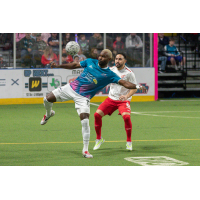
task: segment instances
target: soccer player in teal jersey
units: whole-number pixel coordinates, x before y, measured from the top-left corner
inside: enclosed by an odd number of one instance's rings
[[[54,63],[50,64],[52,68],[60,68],[69,69],[84,68],[84,70],[80,76],[75,80],[69,84],[56,89],[49,93],[44,99],[44,106],[46,110],[46,113],[41,121],[41,125],[45,125],[50,117],[54,116],[55,112],[52,110],[53,102],[57,102],[61,101],[61,102],[70,100],[74,100],[76,109],[81,121],[82,127],[83,144],[83,148],[82,153],[85,158],[93,158],[93,156],[88,152],[90,133],[89,119],[90,111],[90,99],[103,88],[107,85],[111,83],[116,83],[122,85],[128,89],[138,89],[142,90],[146,92],[146,88],[142,86],[131,83],[127,81],[123,80],[117,75],[108,68],[107,64],[112,58],[112,54],[110,50],[104,49],[100,54],[98,60],[94,59],[87,59],[78,63],[74,63],[76,62],[66,64],[58,65]]]

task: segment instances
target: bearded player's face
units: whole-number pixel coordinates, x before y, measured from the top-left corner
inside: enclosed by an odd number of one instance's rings
[[[124,67],[124,66],[126,62],[126,60],[123,55],[119,54],[118,54],[115,59],[115,65],[117,68],[121,68]]]
[[[100,66],[104,66],[107,65],[110,60],[111,60],[108,55],[107,52],[102,51],[99,56],[98,58],[99,64]]]

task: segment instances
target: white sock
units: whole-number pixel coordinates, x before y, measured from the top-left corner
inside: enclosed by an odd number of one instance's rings
[[[130,146],[132,143],[133,142],[128,142],[126,143]]]
[[[46,116],[49,117],[50,117],[53,104],[53,103],[47,101],[46,97],[44,97],[44,106],[46,110]]]
[[[90,132],[89,119],[83,119],[81,122],[82,126],[82,130],[83,142],[83,152],[88,151],[89,143],[90,136]]]

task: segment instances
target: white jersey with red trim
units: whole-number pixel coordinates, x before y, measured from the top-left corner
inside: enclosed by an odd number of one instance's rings
[[[121,70],[117,70],[119,69],[115,66],[114,66],[110,68],[110,70],[117,74],[119,77],[126,81],[128,81],[134,84],[137,84],[136,77],[135,79],[135,74],[126,66]],[[119,98],[121,95],[125,95],[129,93],[130,89],[125,88],[125,87],[118,84],[113,83],[110,85],[109,98],[110,98],[114,100],[119,100]],[[130,97],[126,100],[131,101],[132,97]]]

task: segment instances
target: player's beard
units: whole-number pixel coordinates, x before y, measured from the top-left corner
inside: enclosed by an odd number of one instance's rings
[[[108,63],[105,61],[100,61],[98,62],[100,66],[106,66]]]
[[[116,63],[116,66],[119,70],[119,68],[123,68],[124,64],[121,64],[120,66],[119,62],[117,65]]]

